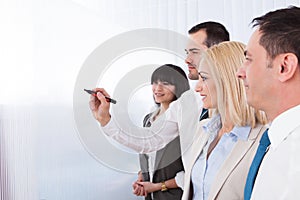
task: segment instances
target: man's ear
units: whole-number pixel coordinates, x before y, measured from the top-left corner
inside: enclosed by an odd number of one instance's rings
[[[298,67],[298,59],[296,55],[292,53],[286,53],[281,55],[280,54],[281,65],[279,69],[279,80],[282,82],[284,82],[292,78],[296,72]]]

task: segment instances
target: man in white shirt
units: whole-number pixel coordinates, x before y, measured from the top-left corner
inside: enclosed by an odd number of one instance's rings
[[[249,104],[257,109],[265,111],[270,122],[270,127],[268,133],[270,144],[260,164],[256,177],[254,176],[254,185],[248,197],[245,196],[245,200],[251,198],[252,200],[261,199],[265,200],[274,199],[300,199],[300,192],[299,188],[300,182],[300,122],[299,118],[300,114],[300,7],[289,7],[291,8],[282,9],[267,13],[261,17],[256,18],[252,21],[257,29],[252,35],[246,48],[245,54],[246,60],[236,75],[243,80],[247,95],[247,100]]]
[[[212,46],[220,43],[225,41],[229,41],[230,39],[229,33],[223,25],[217,22],[212,21],[208,21],[196,25],[191,28],[188,32],[190,40],[185,50],[186,56],[185,62],[188,66],[188,72],[189,70],[188,78],[191,80],[198,80],[199,76],[198,71],[198,66],[200,62],[202,52],[205,51]],[[200,120],[208,118],[208,109],[203,109],[200,116]]]

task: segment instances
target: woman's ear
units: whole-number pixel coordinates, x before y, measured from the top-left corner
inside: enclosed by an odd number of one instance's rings
[[[283,82],[290,80],[293,77],[297,70],[298,66],[298,59],[296,55],[292,53],[285,53],[280,56],[281,62],[281,66],[279,74],[279,79],[282,83]]]

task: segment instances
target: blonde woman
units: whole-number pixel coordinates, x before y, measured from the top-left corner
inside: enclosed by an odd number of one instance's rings
[[[243,199],[243,192],[247,174],[258,145],[259,139],[265,130],[264,124],[267,122],[263,112],[257,112],[247,104],[246,98],[245,89],[241,81],[237,79],[235,75],[237,70],[242,64],[244,60],[244,44],[237,42],[224,42],[207,50],[204,55],[199,67],[199,81],[196,87],[196,91],[203,97],[203,107],[207,109],[213,109],[212,118],[200,122],[198,128],[199,137],[194,142],[192,146],[186,153],[186,157],[189,158],[188,164],[185,168],[184,191],[182,200],[191,199],[199,200],[216,199]]]

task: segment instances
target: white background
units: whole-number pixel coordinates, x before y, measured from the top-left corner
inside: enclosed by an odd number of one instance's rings
[[[249,24],[254,17],[262,15],[268,11],[292,5],[300,5],[300,0],[211,0],[207,1],[199,0],[91,0],[0,0],[0,135],[0,155],[1,199],[6,200],[54,200],[141,199],[132,195],[131,183],[136,179],[136,174],[122,172],[109,168],[93,158],[82,145],[78,136],[73,118],[72,101],[74,85],[81,66],[90,53],[102,43],[108,39],[123,32],[141,28],[158,28],[171,30],[186,35],[189,28],[198,23],[210,20],[221,22],[226,26],[231,35],[231,40],[240,41],[246,43],[252,31]]]

